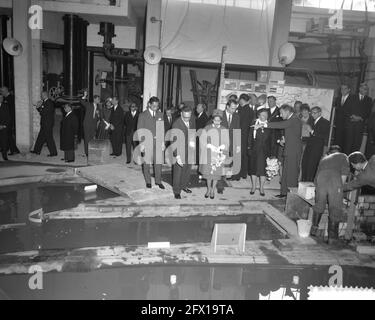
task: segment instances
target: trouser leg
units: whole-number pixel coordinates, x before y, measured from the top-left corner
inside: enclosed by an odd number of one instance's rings
[[[287,195],[288,191],[287,179],[288,171],[288,162],[286,157],[285,156],[283,163],[282,168],[281,185],[280,194],[285,195]]]
[[[19,149],[18,149],[16,144],[15,137],[14,133],[13,128],[9,128],[8,133],[8,146],[11,153],[19,153]]]
[[[145,164],[147,163],[143,164],[143,173],[145,180],[146,184],[151,184],[151,179],[150,168],[150,164]]]
[[[162,165],[160,164],[155,164],[154,167],[155,179],[155,183],[157,184],[161,184],[162,180],[161,176],[162,174]]]
[[[337,220],[331,218],[331,217],[329,214],[328,221],[328,240],[336,240],[338,239],[339,223]]]
[[[183,189],[187,188],[190,181],[191,167],[192,166],[187,164],[183,166],[182,176],[181,183],[181,189]]]
[[[34,146],[34,150],[36,153],[40,153],[45,142],[46,142],[45,131],[43,128],[41,128],[38,135],[36,142]]]
[[[173,167],[173,190],[174,194],[180,194],[182,189],[181,187],[181,183],[182,169],[183,171],[182,167],[177,164],[176,163]]]
[[[126,161],[129,162],[131,161],[131,156],[132,140],[132,136],[128,136],[127,134],[126,139]]]
[[[65,161],[75,161],[75,155],[74,150],[65,150],[64,153],[64,157]]]
[[[53,135],[53,127],[49,128],[48,129],[46,132],[46,138],[47,146],[49,150],[50,154],[55,155],[57,155],[57,150]]]

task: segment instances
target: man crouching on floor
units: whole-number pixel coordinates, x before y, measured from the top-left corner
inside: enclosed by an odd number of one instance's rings
[[[326,156],[320,161],[315,179],[316,194],[315,197],[315,204],[313,208],[313,225],[311,231],[311,236],[316,236],[321,217],[328,201],[328,244],[332,245],[339,244],[339,223],[342,222],[343,216],[343,186],[350,171],[349,161],[347,156],[341,152],[341,148],[338,146],[331,146]]]

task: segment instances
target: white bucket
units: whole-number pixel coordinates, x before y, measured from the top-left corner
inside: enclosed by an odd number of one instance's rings
[[[312,227],[312,223],[310,220],[300,219],[298,220],[297,221],[298,233],[300,237],[305,238],[309,237],[311,228]]]

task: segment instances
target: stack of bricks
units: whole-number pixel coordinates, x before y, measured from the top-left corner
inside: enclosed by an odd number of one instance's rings
[[[371,225],[373,230],[375,229],[375,195],[363,195],[358,198],[358,212],[355,213],[360,216],[360,220],[364,223]]]

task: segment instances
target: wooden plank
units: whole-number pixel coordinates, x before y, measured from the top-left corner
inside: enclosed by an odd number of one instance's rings
[[[136,203],[138,203],[155,200],[162,198],[171,198],[173,195],[172,187],[164,182],[165,190],[161,190],[158,186],[155,186],[154,180],[152,181],[153,187],[147,190],[142,172],[120,164],[106,164],[108,165],[91,166],[77,169],[76,173],[81,176],[122,196],[131,198]]]
[[[361,254],[370,255],[375,256],[375,246],[363,245],[358,245],[356,249],[357,252]]]

